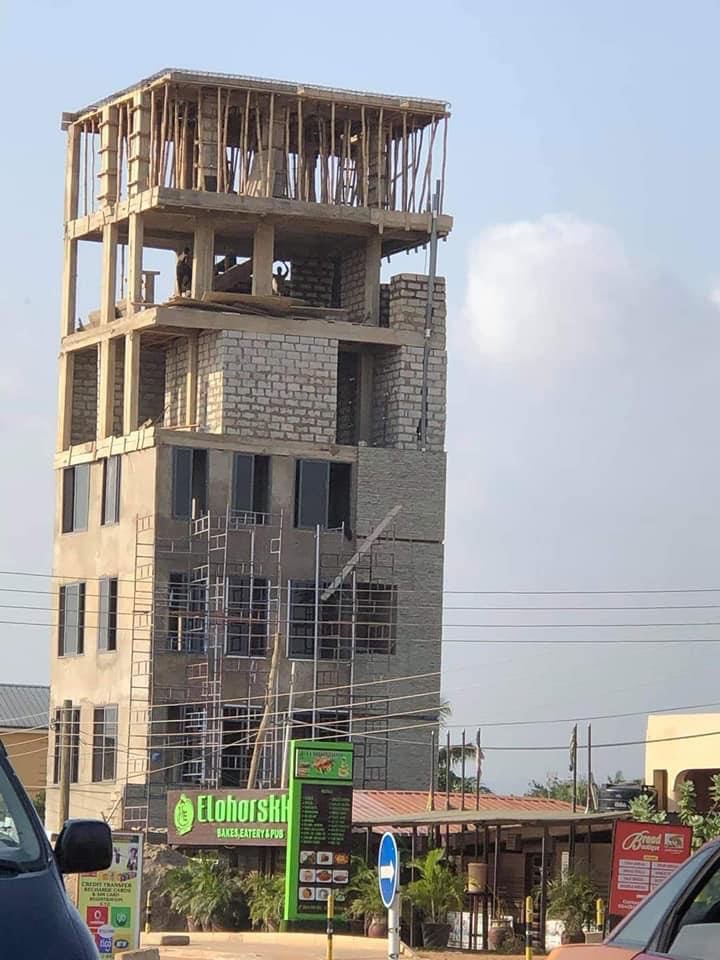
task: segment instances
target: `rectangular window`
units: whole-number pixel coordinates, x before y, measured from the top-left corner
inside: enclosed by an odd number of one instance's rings
[[[63,469],[62,511],[62,533],[87,530],[88,520],[90,464],[85,463]]]
[[[207,512],[208,466],[208,450],[174,447],[173,452],[172,512],[175,518],[183,519],[198,518]]]
[[[86,587],[85,582],[62,585],[59,592],[59,635],[58,656],[78,655],[84,652],[85,597]]]
[[[118,721],[118,706],[106,706],[94,709],[92,768],[92,782],[114,781],[116,777],[116,768]]]
[[[103,464],[103,490],[102,513],[101,521],[103,525],[119,523],[120,513],[120,493],[121,459],[118,455],[104,459]]]
[[[167,649],[179,652],[204,652],[206,647],[207,625],[207,586],[205,581],[191,581],[188,574],[181,572],[173,572],[169,574],[168,589],[168,620]]]
[[[263,657],[267,655],[269,625],[268,588],[268,580],[264,578],[231,576],[228,580],[228,611],[226,653],[232,655],[250,657]]]
[[[221,786],[226,787],[247,787],[250,764],[261,713],[259,708],[226,705],[223,709],[221,771]],[[259,783],[269,782],[270,772],[270,750],[263,749],[258,776]]]
[[[397,604],[397,593],[394,587],[380,583],[358,583],[356,589],[357,612],[356,617],[356,644],[355,648],[357,653],[369,653],[390,654],[395,652],[395,635]]]
[[[318,658],[322,660],[348,660],[351,655],[352,620],[352,605],[350,591],[346,588],[339,588],[325,601],[319,601]],[[316,591],[314,581],[290,581],[288,657],[292,659],[310,659],[314,657]],[[327,582],[320,582],[320,593],[327,587]]]
[[[235,523],[265,523],[269,509],[269,457],[265,456],[239,453],[234,455],[233,466],[232,497],[232,507]]]
[[[316,732],[322,739],[332,739],[340,741],[349,741],[349,712],[340,710],[319,710],[316,714]],[[312,739],[312,711],[294,711],[292,715],[291,739]]]
[[[335,529],[345,525],[349,536],[351,464],[312,460],[298,460],[296,467],[295,521],[295,527],[308,528],[319,527]]]
[[[115,651],[117,647],[118,582],[118,577],[106,577],[99,580],[99,618],[98,649],[104,651]]]
[[[70,725],[70,783],[78,783],[79,765],[80,721],[80,708],[73,708],[71,712]],[[54,742],[53,765],[53,783],[58,784],[60,780],[62,737],[62,708],[56,708],[54,714]]]

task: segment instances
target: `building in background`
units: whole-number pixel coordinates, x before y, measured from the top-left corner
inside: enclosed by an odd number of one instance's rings
[[[680,794],[680,787],[683,781],[692,780],[696,788],[697,804],[699,812],[706,812],[712,805],[709,790],[713,775],[720,773],[720,714],[698,713],[694,714],[650,714],[648,718],[645,754],[645,782],[655,786],[659,793],[660,805],[664,806],[665,796],[668,811],[675,811]]]
[[[453,221],[443,211],[447,103],[170,70],[63,118],[67,149],[54,556],[58,628],[52,640],[52,709],[73,700],[71,815],[104,815],[115,825],[140,828],[165,824],[165,791],[181,785],[270,787],[280,784],[288,736],[354,739],[358,788],[426,788],[439,705],[445,478],[445,284],[442,278],[400,273],[382,282],[380,262],[448,236]],[[56,825],[59,796],[51,769],[47,823]]]
[[[49,686],[29,684],[4,684],[0,685],[0,738],[6,749],[8,758],[28,793],[32,798],[45,789],[48,757]]]

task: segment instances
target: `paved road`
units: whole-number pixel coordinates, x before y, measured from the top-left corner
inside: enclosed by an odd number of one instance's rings
[[[191,946],[160,946],[161,960],[326,960],[326,946],[324,938],[298,936],[290,938],[280,935],[276,938],[272,935],[250,937],[214,935],[210,938],[193,936]],[[334,960],[382,960],[386,955],[386,942],[337,936],[334,941]],[[146,945],[156,945],[159,941],[151,935],[142,939]]]

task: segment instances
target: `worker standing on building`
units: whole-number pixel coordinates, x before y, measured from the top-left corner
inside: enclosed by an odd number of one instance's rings
[[[182,253],[178,255],[176,270],[177,295],[182,296],[190,295],[192,280],[192,257],[190,247],[185,247]]]

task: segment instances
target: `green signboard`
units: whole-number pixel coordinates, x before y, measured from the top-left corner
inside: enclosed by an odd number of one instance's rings
[[[252,845],[284,845],[287,837],[288,797],[284,792],[253,790],[232,791],[228,790],[204,791],[200,790],[168,791],[168,843],[177,845],[202,846],[247,844]]]
[[[336,914],[342,914],[350,877],[350,859],[351,855],[353,748],[351,743],[330,743],[294,740],[291,744],[288,835],[284,917],[286,921],[322,919],[326,916],[328,896],[333,892],[337,903]]]

